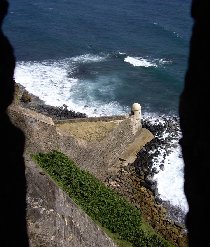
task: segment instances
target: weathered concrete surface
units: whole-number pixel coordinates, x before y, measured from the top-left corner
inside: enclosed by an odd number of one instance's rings
[[[11,105],[8,109],[8,113],[13,124],[18,127],[23,131],[25,135],[26,141],[25,147],[27,152],[32,153],[49,151],[57,149],[59,149],[58,143],[59,135],[58,135],[54,124],[51,118],[47,117],[44,115],[28,109],[23,108],[18,105]]]
[[[56,124],[56,128],[59,133],[65,135],[69,135],[74,137],[77,139],[83,140],[89,142],[98,142],[103,140],[109,132],[111,132],[114,128],[118,126],[118,124],[119,120],[115,121],[111,120],[113,121],[94,121],[96,122],[90,121],[77,121],[67,122]]]
[[[127,118],[129,116],[123,115],[121,116],[106,116],[96,117],[80,118],[71,119],[61,120],[54,120],[55,125],[56,124],[71,123],[91,122],[98,122],[103,121],[101,122],[117,121],[121,121]]]
[[[154,137],[152,133],[148,130],[144,128],[142,128],[140,132],[136,137],[133,142],[129,144],[126,150],[120,155],[119,159],[125,163],[125,164],[132,163],[135,161],[137,153],[141,150],[146,143],[151,141]]]
[[[30,247],[36,247],[40,246],[53,247],[117,247],[112,241],[79,207],[46,175],[43,172],[27,155],[26,157],[26,176],[28,188],[27,189],[27,218],[30,241]]]
[[[135,154],[149,141],[154,137],[151,132],[145,129],[140,129],[137,133],[133,134],[133,123],[132,118],[126,118],[123,120],[118,120],[112,130],[107,132],[107,133],[102,140],[89,142],[84,139],[86,139],[85,134],[87,131],[86,129],[83,134],[85,138],[82,138],[80,132],[80,138],[71,134],[71,130],[64,132],[61,128],[62,124],[56,125],[57,126],[57,130],[60,135],[60,148],[62,152],[63,152],[76,161],[77,164],[84,169],[86,169],[97,177],[102,180],[106,177],[108,173],[116,171],[121,163],[121,159],[119,158],[123,155],[126,156],[127,163],[128,162],[135,159]],[[71,129],[71,124],[69,121],[69,125]],[[66,122],[62,125],[66,125]]]

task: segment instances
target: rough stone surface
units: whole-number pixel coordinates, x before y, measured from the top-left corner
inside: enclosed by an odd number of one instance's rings
[[[55,126],[51,118],[45,116],[36,112],[32,111],[28,109],[25,109],[17,105],[11,105],[8,109],[8,111],[11,121],[18,127],[22,130],[23,130],[26,138],[26,142],[25,147],[26,147],[26,151],[32,153],[50,151],[55,149],[59,149],[58,142],[59,135],[57,134]]]
[[[89,122],[77,121],[69,122],[58,124],[56,124],[57,130],[65,135],[69,134],[70,136],[74,136],[75,138],[90,142],[92,142],[97,141],[95,142],[101,141],[105,138],[107,134],[113,130],[117,125],[117,121],[106,121],[100,120],[102,121]]]
[[[27,217],[30,245],[32,247],[42,246],[51,247],[93,247],[117,247],[108,236],[84,213],[51,179],[26,155],[26,167],[27,191]]]
[[[69,131],[63,131],[62,124],[66,129],[66,124],[68,127],[68,122],[59,122],[56,126],[57,130],[60,135],[60,150],[76,161],[82,168],[87,170],[93,174],[100,179],[103,180],[110,171],[115,172],[118,168],[121,163],[120,159],[122,155],[126,156],[126,161],[130,158],[135,158],[136,153],[149,141],[153,138],[152,134],[144,129],[140,129],[136,134],[133,133],[132,128],[132,119],[127,117],[118,119],[115,116],[113,119],[109,117],[109,121],[114,122],[113,128],[106,133],[103,138],[98,141],[87,141],[87,136],[83,136],[88,132],[87,127],[91,133],[92,129],[93,118],[90,119],[89,125],[87,125],[88,118],[81,121],[81,129],[79,135],[79,139],[77,134],[74,134],[74,129],[71,134],[71,127],[72,123],[73,122],[69,121]],[[93,125],[98,123],[99,127],[103,122],[103,118],[97,119],[96,120]],[[79,126],[79,118],[75,121]],[[83,126],[84,121],[86,121],[86,125]],[[82,125],[85,129],[83,133]],[[125,149],[127,151],[125,154]],[[107,122],[107,119],[104,120]]]

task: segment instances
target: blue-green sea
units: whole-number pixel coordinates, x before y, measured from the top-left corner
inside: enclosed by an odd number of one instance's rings
[[[189,44],[192,26],[192,19],[190,15],[191,0],[95,0],[10,0],[10,7],[3,28],[15,50],[16,60],[15,80],[24,86],[30,92],[38,96],[48,104],[58,106],[67,105],[70,110],[85,113],[90,116],[129,114],[131,105],[136,101],[142,105],[142,114],[146,116],[159,116],[163,114],[167,116],[178,115],[179,98],[184,85],[184,79],[188,60]],[[177,192],[181,207],[184,196]],[[179,168],[179,177],[183,175],[182,164]],[[174,156],[172,160],[174,168],[178,158]],[[168,175],[163,179],[167,179]]]
[[[4,29],[14,47],[17,60],[16,80],[25,86],[33,93],[38,95],[49,104],[58,105],[66,104],[73,110],[84,112],[90,115],[119,114],[127,110],[133,102],[140,102],[143,112],[162,114],[177,114],[179,96],[183,88],[184,79],[187,63],[188,49],[192,23],[190,15],[190,0],[173,0],[169,1],[161,0],[95,0],[88,1],[84,0],[18,0],[11,0],[9,14],[6,19]]]

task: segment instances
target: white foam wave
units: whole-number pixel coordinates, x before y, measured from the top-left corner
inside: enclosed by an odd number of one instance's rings
[[[86,63],[99,62],[106,60],[107,56],[106,55],[102,56],[90,54],[86,54],[78,56],[77,56],[70,59],[70,61],[82,63]]]
[[[146,67],[157,67],[157,65],[156,64],[149,61],[148,60],[141,57],[132,57],[128,56],[123,60],[128,63],[129,63],[134,66],[137,67],[135,66]]]
[[[158,62],[160,65],[165,64],[171,64],[173,62],[170,60],[162,59],[158,59]]]
[[[184,185],[184,175],[183,171],[184,163],[181,154],[181,150],[179,146],[177,144],[176,148],[172,149],[170,154],[165,157],[164,162],[164,169],[163,171],[159,171],[154,177],[154,178],[158,183],[158,190],[160,194],[161,199],[168,201],[170,201],[171,204],[180,208],[186,213],[189,209],[187,201],[185,196],[183,187]],[[161,159],[164,157],[158,157]]]
[[[68,75],[73,67],[69,67],[68,70],[60,64],[56,62],[52,63],[42,62],[44,63],[34,62],[22,62],[17,64],[15,71],[15,80],[22,85],[31,93],[39,97],[49,105],[54,105],[61,106],[63,101],[66,101],[68,94],[68,98],[71,94],[71,90],[74,84],[77,83],[77,79],[71,78],[70,79]]]
[[[88,102],[82,101],[81,101],[77,103],[79,104],[72,104],[73,108],[77,108],[77,111],[86,113],[89,117],[109,116],[118,115],[123,115],[127,114],[128,110],[127,108],[120,106],[121,105],[117,102],[112,101],[114,102],[105,103],[105,104],[99,101],[94,101],[91,103],[85,104]]]
[[[134,66],[135,67],[157,67],[162,65],[165,64],[171,63],[171,61],[161,58],[162,59],[151,59],[140,57],[134,57],[128,56],[123,60],[126,62]]]
[[[184,191],[184,163],[181,150],[179,143],[179,139],[181,138],[181,133],[180,129],[174,133],[174,138],[171,137],[171,133],[166,130],[160,136],[156,136],[161,139],[165,140],[169,137],[171,143],[167,143],[172,147],[167,152],[163,147],[159,147],[158,150],[159,152],[158,159],[153,160],[154,165],[158,171],[158,173],[154,175],[154,180],[157,180],[158,192],[162,200],[169,201],[172,205],[181,208],[186,214],[189,208]],[[156,114],[144,113],[143,118],[148,119],[151,124],[157,124],[159,123],[164,124],[165,120],[168,116],[163,116],[161,117]],[[160,168],[161,163],[164,165],[164,169],[162,171]],[[158,118],[158,123],[157,121]]]
[[[108,93],[111,93],[110,87],[115,85],[107,85],[107,78],[98,78],[97,83],[89,81],[81,81],[77,78],[73,78],[73,73],[78,63],[102,62],[105,58],[105,57],[87,54],[81,56],[55,61],[31,62],[18,62],[15,71],[15,80],[26,88],[31,93],[37,96],[47,104],[54,106],[62,106],[63,104],[67,105],[69,110],[85,113],[89,116],[116,115],[123,115],[126,113],[126,109],[117,102],[113,101],[106,103],[96,99],[94,94],[97,90],[102,94],[106,94],[107,88],[109,88]]]
[[[118,52],[119,55],[126,55],[126,53],[122,52]]]

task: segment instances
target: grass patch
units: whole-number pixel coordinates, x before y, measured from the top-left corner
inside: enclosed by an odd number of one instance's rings
[[[119,246],[134,247],[171,247],[171,244],[152,231],[144,231],[145,227],[142,223],[142,219],[140,211],[125,199],[109,188],[91,174],[78,168],[67,156],[59,152],[54,151],[46,154],[41,153],[39,154],[33,155],[33,158],[53,179],[75,202],[79,206],[96,222],[98,222],[101,227],[108,230],[110,235],[114,234],[113,238],[116,242],[118,241]],[[122,244],[126,244],[127,241],[127,246]]]
[[[114,241],[117,246],[122,247],[133,247],[133,245],[129,242],[119,238],[119,234],[113,233],[110,232],[107,228],[103,227],[102,226],[98,221],[95,221],[95,222],[109,237]]]

